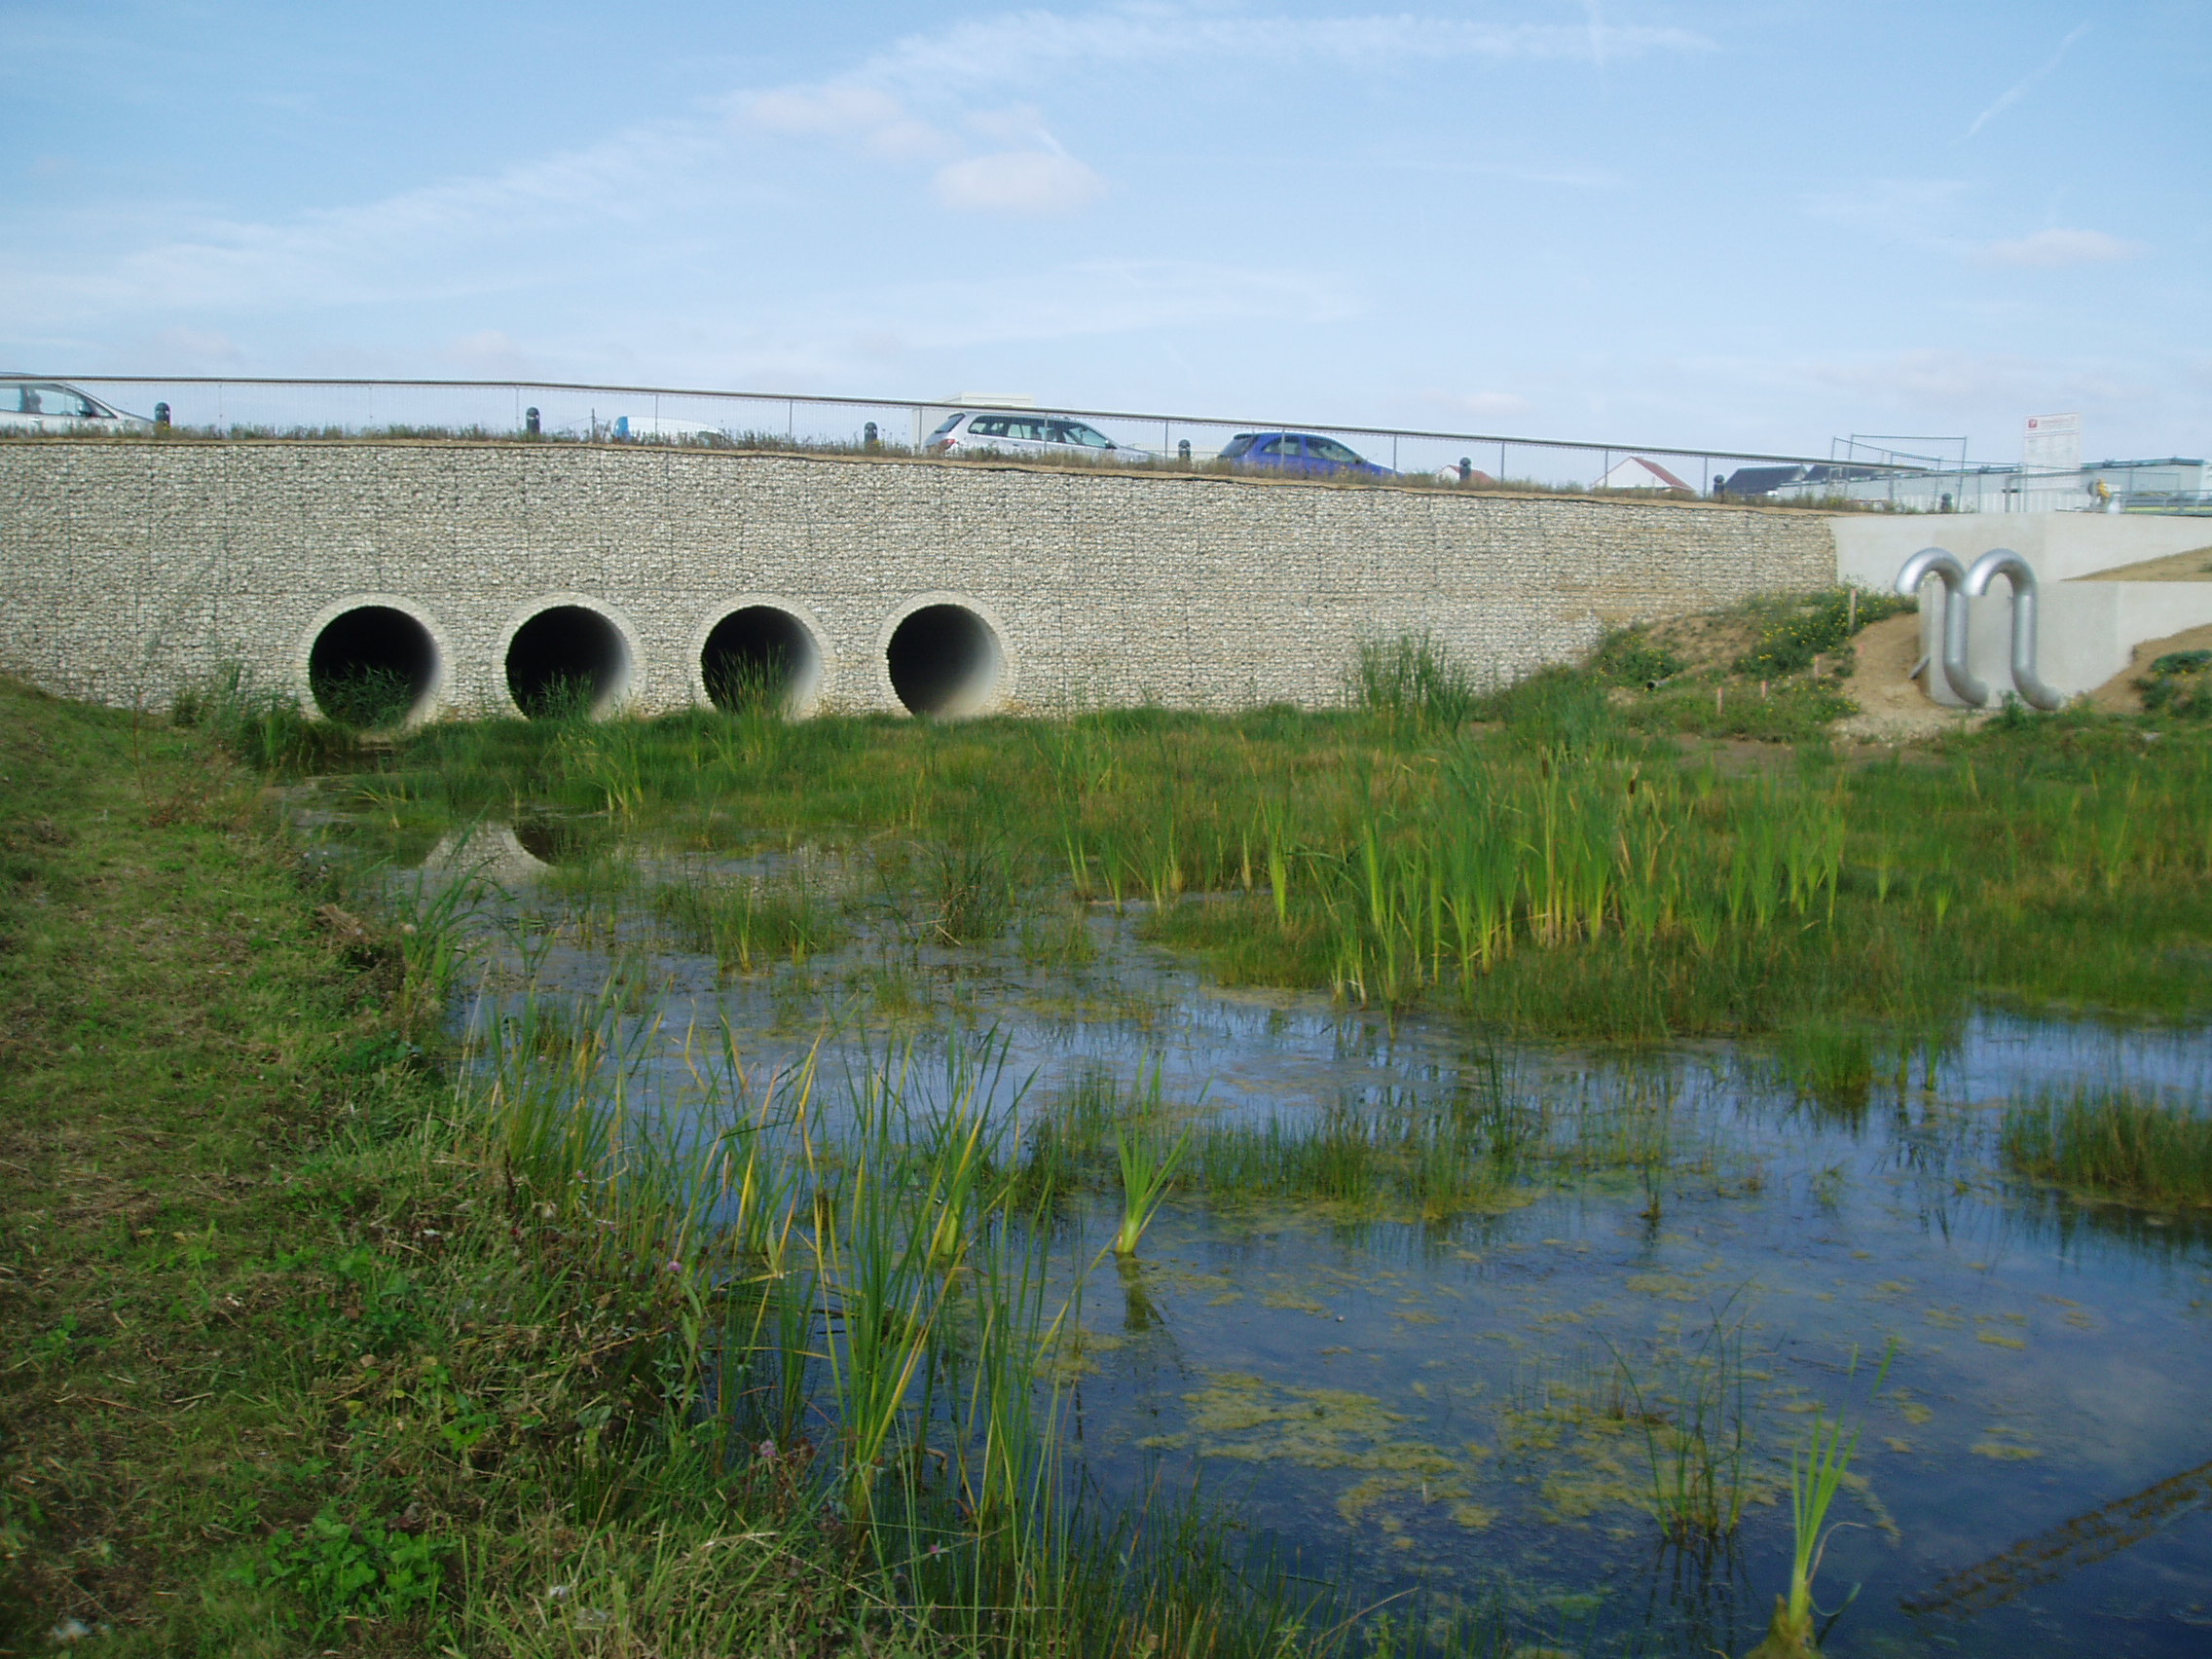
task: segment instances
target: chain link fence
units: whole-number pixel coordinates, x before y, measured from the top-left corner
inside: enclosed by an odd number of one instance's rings
[[[535,382],[404,381],[55,376],[35,384],[64,393],[75,387],[128,415],[158,421],[179,433],[236,437],[534,438],[539,441],[659,444],[814,452],[923,453],[946,418],[968,410],[1021,418],[1029,405],[978,395],[927,402]],[[1333,440],[1368,462],[1410,481],[1558,492],[1609,492],[1688,498],[1759,494],[1768,475],[1826,464],[1815,458],[1661,445],[1569,442],[1486,433],[1151,414],[1053,406],[1033,411],[1039,419],[1082,421],[1104,434],[1120,449],[1122,463],[1172,468],[1228,467],[1220,453],[1241,434],[1298,433]],[[0,385],[0,430],[9,427],[7,399],[33,384],[31,377],[7,377]],[[1067,444],[1069,464],[1095,464],[1100,452]],[[1025,450],[1019,460],[1058,459]]]

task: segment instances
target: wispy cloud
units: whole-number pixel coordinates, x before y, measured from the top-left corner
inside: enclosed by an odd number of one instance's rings
[[[1973,119],[1963,136],[1969,140],[1975,136],[1989,121],[2023,98],[2058,68],[2071,49],[2093,25],[2086,18],[2066,35],[2048,60],[2010,87]]]
[[[1988,263],[2030,268],[2056,268],[2084,264],[2117,262],[2136,258],[2149,251],[2147,245],[2093,230],[2050,228],[2017,239],[1992,241],[1978,250],[1979,257]]]
[[[934,194],[943,204],[964,210],[1028,214],[1065,212],[1086,204],[1105,192],[1106,183],[1091,167],[1064,154],[1043,149],[995,152],[951,163],[939,169],[932,180]]]
[[[1963,181],[1932,179],[1885,179],[1868,181],[1805,197],[1802,208],[1813,217],[1925,247],[1936,248],[1958,245],[1958,238],[1950,228],[1969,186]]]
[[[1456,59],[1601,61],[1658,54],[1710,52],[1714,42],[1693,31],[1668,25],[1607,25],[1593,13],[1586,24],[1496,24],[1445,16],[1399,13],[1316,18],[1251,14],[1224,15],[1212,8],[1135,3],[1075,17],[1038,10],[1006,13],[906,37],[858,65],[845,80],[922,96],[967,92],[1072,67],[1222,59],[1275,62],[1298,61],[1365,67]]]

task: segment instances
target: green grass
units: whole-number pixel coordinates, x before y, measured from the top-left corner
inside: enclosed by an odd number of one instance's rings
[[[2024,1178],[2056,1184],[2089,1196],[2158,1207],[2212,1207],[2212,1121],[2188,1103],[2102,1089],[2013,1106],[2007,1111],[2000,1134],[2001,1153],[2009,1169]]]
[[[1146,903],[1145,930],[1231,982],[1325,988],[1356,1004],[1433,1007],[1518,1033],[1622,1038],[1757,1033],[1807,1020],[1934,1029],[1990,997],[2041,1008],[2193,1018],[2211,1007],[2212,732],[2201,722],[2014,712],[1978,733],[1874,760],[1839,757],[1825,735],[1838,698],[1827,679],[1722,691],[1769,736],[1779,722],[1801,738],[1747,756],[1669,726],[1670,698],[1701,699],[1697,731],[1713,730],[1709,687],[1672,687],[1615,708],[1598,675],[1561,668],[1478,698],[1425,641],[1365,653],[1349,710],[1200,716],[1143,709],[959,723],[830,717],[793,724],[755,714],[442,724],[356,753],[350,793],[379,837],[432,836],[460,822],[554,812],[670,856],[833,853],[874,872],[874,897],[921,943],[981,945],[1073,903]],[[315,722],[296,731],[265,711],[219,724],[240,753],[279,774],[335,764]],[[715,934],[704,907],[683,923],[696,939]]]
[[[1346,1627],[1322,1603],[1232,1551],[1211,1512],[1170,1501],[1124,1515],[1087,1505],[1059,1467],[1053,1393],[1038,1382],[1058,1314],[1012,1187],[980,1056],[932,1083],[891,1057],[867,1080],[852,1134],[816,1127],[806,1075],[748,1079],[729,1052],[694,1054],[697,1119],[662,1117],[637,1090],[638,1023],[615,987],[597,1005],[518,1004],[464,1064],[440,1040],[473,889],[427,886],[386,912],[340,889],[263,820],[257,786],[202,736],[0,686],[0,1652],[45,1651],[55,1625],[75,1618],[117,1655],[676,1652],[1283,1656],[1329,1653]],[[715,1132],[676,1138],[664,1124],[698,1120]]]

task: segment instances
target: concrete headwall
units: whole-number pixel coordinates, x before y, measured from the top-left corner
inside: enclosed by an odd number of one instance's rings
[[[2092,690],[2129,668],[2134,645],[2212,622],[2212,583],[2098,581],[2098,573],[2212,544],[2212,522],[2194,517],[2071,513],[1838,516],[1833,522],[1839,578],[1887,592],[1909,556],[1928,546],[1943,547],[1971,567],[1980,555],[2001,547],[2019,553],[2038,576],[2038,677],[2068,697]],[[1969,668],[1999,699],[2012,688],[2009,662],[2012,594],[2009,582],[2000,580],[1970,605]],[[1923,586],[1923,651],[1932,661],[1939,656],[1945,596],[1939,582]],[[1936,702],[1959,703],[1938,672],[1923,681]]]
[[[1315,482],[645,448],[456,443],[111,441],[0,443],[0,669],[71,695],[160,706],[181,686],[238,663],[265,683],[309,692],[311,654],[389,624],[422,644],[420,714],[509,712],[517,661],[580,639],[605,705],[669,711],[710,695],[701,654],[733,611],[771,623],[807,669],[792,687],[800,707],[897,711],[935,673],[943,712],[1149,701],[1187,708],[1336,701],[1359,643],[1423,629],[1482,673],[1508,677],[1585,648],[1610,623],[1696,612],[1758,592],[1811,589],[1835,579],[1836,545],[1822,516],[1728,505],[1341,487]]]

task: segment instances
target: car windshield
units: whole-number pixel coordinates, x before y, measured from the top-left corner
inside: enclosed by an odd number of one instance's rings
[[[1255,440],[1255,434],[1245,433],[1235,435],[1220,452],[1220,458],[1224,460],[1235,460],[1243,456],[1250,450]]]
[[[23,414],[91,419],[103,417],[107,412],[72,388],[53,384],[20,384],[14,387],[0,389],[0,407]]]
[[[1051,437],[1054,442],[1072,443],[1094,448],[1113,448],[1113,444],[1106,436],[1081,422],[1069,420],[1051,423]]]
[[[1309,454],[1314,457],[1342,464],[1361,464],[1361,458],[1346,446],[1324,437],[1309,436],[1306,441]]]
[[[953,429],[963,418],[961,414],[956,413],[946,418],[932,433],[930,437],[935,438],[941,437]]]

